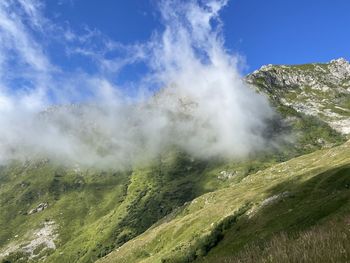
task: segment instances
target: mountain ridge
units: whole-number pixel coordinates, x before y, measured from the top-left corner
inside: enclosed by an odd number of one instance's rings
[[[264,66],[257,70],[247,76],[247,82],[258,87],[264,92],[269,94],[273,93],[271,98],[286,106],[290,106],[297,111],[317,117],[329,124],[332,128],[346,135],[350,133],[350,63],[341,57],[340,59],[332,60],[328,63],[320,63],[288,66],[284,65],[270,65]]]

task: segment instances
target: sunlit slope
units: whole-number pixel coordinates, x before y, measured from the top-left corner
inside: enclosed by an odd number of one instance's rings
[[[301,113],[316,117],[329,125],[334,129],[344,134],[350,134],[350,63],[344,59],[340,58],[326,63],[318,63],[299,65],[270,65],[264,66],[257,70],[247,76],[247,82],[256,86],[265,93],[276,103],[293,109],[299,113]]]
[[[160,158],[132,170],[122,172],[112,169],[97,169],[75,166],[65,166],[46,159],[35,161],[29,161],[25,163],[17,162],[1,167],[0,174],[0,258],[12,262],[18,262],[37,261],[45,258],[46,262],[92,262],[148,229],[154,223],[185,203],[204,193],[226,186],[232,182],[238,181],[256,169],[273,164],[265,161],[227,164],[221,161],[200,161],[178,151],[172,150],[160,156]],[[228,178],[229,174],[220,174],[222,170],[235,171],[235,178]]]
[[[86,242],[90,236],[96,234],[98,229],[93,228],[98,220],[109,214],[112,210],[117,208],[124,200],[130,177],[129,173],[120,173],[113,171],[101,171],[73,168],[69,168],[44,161],[25,164],[14,163],[1,169],[0,206],[0,243],[1,251],[0,258],[9,252],[13,252],[12,257],[6,257],[9,262],[26,262],[30,256],[35,261],[52,253],[74,239],[83,236]],[[39,230],[44,230],[47,222],[53,225],[51,231],[42,231],[44,240],[37,239]],[[77,259],[79,251],[77,247],[71,246],[67,254]],[[79,244],[80,248],[88,249],[94,246],[94,242],[87,242],[83,245]],[[44,203],[46,208],[42,211],[32,212],[36,207]],[[24,251],[20,248],[32,243],[33,239],[40,243],[34,243]],[[100,235],[100,238],[104,239],[106,235]],[[54,243],[53,247],[47,245]]]
[[[187,262],[198,259],[200,263],[207,254],[207,262],[217,262],[220,258],[238,253],[249,242],[260,240],[266,240],[279,231],[291,232],[305,229],[325,220],[331,216],[346,214],[350,209],[349,201],[350,197],[350,142],[334,148],[322,150],[290,160],[249,176],[227,188],[206,194],[197,198],[182,207],[175,213],[159,222],[140,236],[128,242],[98,262]]]

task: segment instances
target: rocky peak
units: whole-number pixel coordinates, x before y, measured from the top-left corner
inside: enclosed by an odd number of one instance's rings
[[[335,64],[343,66],[345,65],[349,65],[349,63],[345,58],[341,57],[342,58],[335,59],[330,61],[330,64]]]
[[[322,88],[322,86],[338,86],[339,88],[343,87],[350,88],[350,63],[343,58],[338,58],[340,59],[333,60],[328,63],[319,63],[289,66],[285,65],[270,65],[263,66],[258,70],[247,76],[248,83],[254,83],[258,80],[262,80],[269,85],[272,85],[276,87],[289,88],[303,86],[317,86],[318,88]]]
[[[310,115],[317,116],[339,132],[346,134],[350,134],[350,63],[342,57],[338,59],[332,60],[328,63],[318,63],[299,65],[271,65],[263,66],[246,77],[247,82],[255,86],[260,90],[268,94],[271,99],[280,104],[291,107],[300,112]]]
[[[346,60],[344,58],[340,58],[335,60],[330,61],[329,65],[328,66],[329,69],[331,74],[339,79],[346,78],[350,78],[350,63]]]

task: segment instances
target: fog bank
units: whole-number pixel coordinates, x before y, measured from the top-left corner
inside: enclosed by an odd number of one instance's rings
[[[148,42],[125,46],[106,38],[101,53],[82,44],[86,38],[100,38],[100,32],[93,35],[81,35],[54,23],[44,16],[43,3],[39,1],[24,1],[16,0],[0,4],[0,117],[0,160],[32,158],[36,156],[52,158],[89,165],[114,165],[125,167],[154,157],[170,147],[176,147],[198,158],[220,157],[231,158],[241,158],[264,148],[267,142],[262,135],[266,127],[266,121],[274,116],[266,98],[244,83],[239,72],[240,58],[225,49],[219,12],[228,1],[162,1],[158,4],[163,30],[155,32]],[[72,53],[90,58],[96,65],[97,71],[92,74],[81,70],[67,71],[55,63],[47,51],[50,41],[43,42],[41,36],[45,34],[53,39],[52,32],[63,37],[66,48]],[[121,69],[135,63],[143,64],[147,69],[144,75],[131,83],[119,85],[112,79]],[[125,55],[112,57],[103,55],[112,50],[122,50]]]

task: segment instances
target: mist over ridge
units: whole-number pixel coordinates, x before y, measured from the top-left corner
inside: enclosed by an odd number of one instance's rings
[[[240,56],[229,53],[225,48],[219,12],[228,1],[161,1],[158,6],[164,30],[155,32],[148,42],[125,46],[104,37],[99,33],[79,35],[68,29],[49,20],[42,11],[43,2],[34,0],[24,2],[19,0],[0,3],[0,51],[3,56],[0,62],[0,161],[41,156],[91,165],[107,165],[111,163],[123,166],[132,165],[140,160],[154,157],[169,147],[175,146],[196,157],[203,158],[218,156],[232,158],[241,158],[266,146],[266,142],[262,135],[266,127],[266,121],[274,115],[266,98],[244,83],[239,72]],[[93,74],[79,70],[67,73],[52,61],[46,47],[37,40],[44,35],[53,38],[51,29],[59,32],[66,41],[67,49],[74,54],[91,57],[99,71]],[[124,84],[120,86],[111,79],[123,68],[135,63],[144,64],[148,70],[140,79],[131,84],[132,88],[136,86],[136,96],[128,95]],[[99,52],[82,45],[90,37],[103,39],[103,50]],[[110,58],[104,54],[120,49],[127,55]]]

